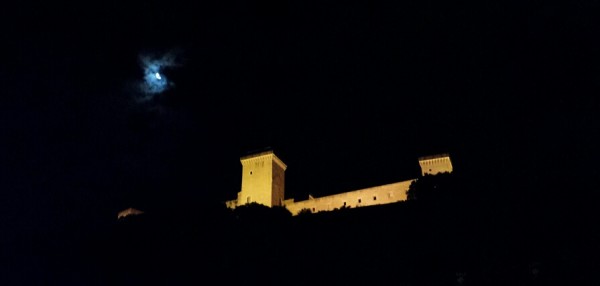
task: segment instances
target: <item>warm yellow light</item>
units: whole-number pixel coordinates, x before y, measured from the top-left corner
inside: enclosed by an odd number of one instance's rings
[[[287,167],[272,151],[268,151],[240,158],[243,167],[242,174],[242,186],[237,198],[226,202],[226,206],[231,208],[250,203],[258,203],[269,207],[278,206],[284,206],[294,215],[305,209],[312,212],[329,211],[344,208],[361,207],[393,203],[407,200],[406,192],[411,184],[415,179],[407,180],[323,197],[316,197],[309,195],[309,200],[296,201],[292,198],[284,199],[284,173]],[[420,157],[419,162],[423,175],[440,173],[453,171],[452,163],[448,154],[441,154],[432,156]]]
[[[130,208],[123,210],[118,213],[118,219],[120,219],[128,216],[135,215],[143,214],[144,212],[133,208]]]

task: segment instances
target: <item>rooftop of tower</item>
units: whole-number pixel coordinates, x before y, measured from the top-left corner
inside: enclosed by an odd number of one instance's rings
[[[449,157],[451,156],[447,153],[442,153],[440,154],[432,155],[419,157],[418,159],[419,161],[426,160],[434,159],[439,158]]]
[[[249,155],[247,155],[240,157],[240,161],[242,161],[242,165],[245,160],[262,156],[267,155],[272,155],[275,163],[279,164],[285,171],[287,169],[287,165],[278,157],[270,147],[262,149],[256,150]]]
[[[274,154],[273,148],[269,146],[266,147],[257,149],[245,152],[244,155],[241,156],[240,159],[252,158],[253,157],[269,154]]]
[[[266,150],[268,151],[256,152],[255,152],[251,154],[240,157],[240,160],[242,160],[246,159],[260,156],[265,155],[271,154],[275,155],[273,150]]]

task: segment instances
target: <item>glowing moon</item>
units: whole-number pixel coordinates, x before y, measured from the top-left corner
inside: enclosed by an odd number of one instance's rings
[[[162,74],[163,68],[172,68],[177,66],[174,56],[168,53],[161,57],[153,58],[145,55],[140,56],[140,63],[143,70],[143,79],[140,83],[139,87],[140,91],[146,95],[150,95],[148,100],[153,99],[153,95],[162,93],[174,84],[169,81],[168,76]]]

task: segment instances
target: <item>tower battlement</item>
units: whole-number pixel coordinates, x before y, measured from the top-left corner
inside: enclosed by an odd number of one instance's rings
[[[445,153],[436,155],[420,157],[418,158],[422,173],[422,175],[430,174],[433,175],[440,173],[449,172],[450,174],[453,170],[453,167],[450,158],[449,154]]]

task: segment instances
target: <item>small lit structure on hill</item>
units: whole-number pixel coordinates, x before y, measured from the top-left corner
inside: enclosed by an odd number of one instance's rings
[[[130,216],[139,215],[144,213],[144,212],[134,208],[128,208],[124,210],[123,210],[118,213],[118,218],[116,219],[121,219]]]

